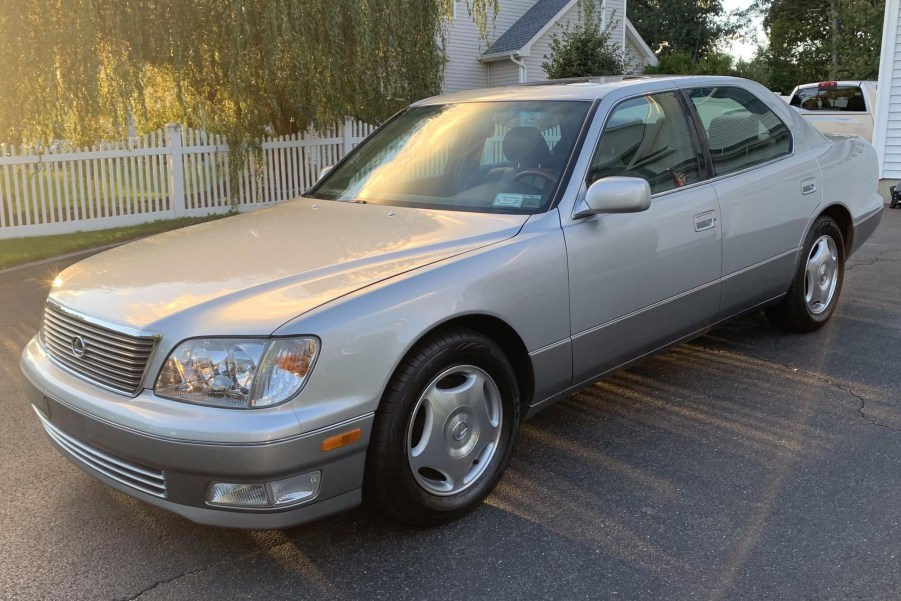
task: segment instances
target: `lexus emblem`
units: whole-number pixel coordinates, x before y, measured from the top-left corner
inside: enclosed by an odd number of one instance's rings
[[[78,358],[82,358],[85,354],[86,350],[86,346],[84,338],[80,336],[74,336],[71,341],[71,349],[74,356]]]

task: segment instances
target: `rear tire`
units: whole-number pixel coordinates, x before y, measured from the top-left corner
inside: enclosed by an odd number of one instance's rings
[[[397,520],[413,526],[434,526],[454,520],[474,509],[493,490],[510,460],[518,433],[520,396],[514,371],[502,350],[494,341],[475,331],[459,328],[434,335],[418,345],[398,367],[377,410],[368,452],[364,484],[364,498],[367,504]]]
[[[832,316],[839,300],[843,282],[845,266],[845,250],[843,236],[837,223],[829,216],[821,216],[816,221],[806,237],[797,271],[787,294],[780,303],[766,311],[768,317],[775,326],[794,332],[811,332],[823,326]]]

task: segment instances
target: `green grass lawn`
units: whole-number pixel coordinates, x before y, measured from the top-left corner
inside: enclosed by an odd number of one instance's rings
[[[144,224],[96,231],[78,232],[69,234],[0,240],[0,269],[78,251],[135,239],[225,217],[228,215],[211,215],[203,217],[160,220]]]

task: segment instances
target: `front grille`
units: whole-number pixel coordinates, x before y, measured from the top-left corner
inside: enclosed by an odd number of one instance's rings
[[[139,391],[151,355],[159,337],[151,335],[137,336],[97,324],[49,302],[45,308],[42,332],[42,340],[51,358],[75,373],[89,380],[116,391],[134,395]]]
[[[162,471],[136,464],[114,456],[90,446],[73,437],[54,426],[39,410],[35,408],[37,414],[48,435],[63,449],[89,467],[114,480],[132,488],[151,495],[162,498],[166,498],[166,485],[165,476]]]

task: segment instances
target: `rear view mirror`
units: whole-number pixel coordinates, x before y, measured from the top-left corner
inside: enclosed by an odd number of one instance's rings
[[[574,219],[596,214],[611,213],[629,213],[646,211],[650,206],[651,196],[650,186],[647,181],[641,178],[625,177],[607,177],[594,182],[588,189],[584,200],[580,202],[574,215]]]

